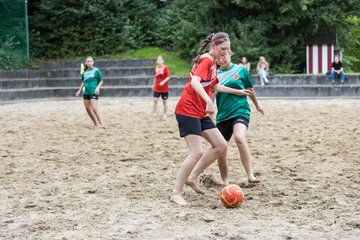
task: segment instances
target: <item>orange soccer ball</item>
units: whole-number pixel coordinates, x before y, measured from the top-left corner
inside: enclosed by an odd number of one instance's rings
[[[225,206],[229,208],[235,208],[240,206],[244,200],[244,195],[241,188],[239,186],[232,184],[230,185],[228,185],[223,188],[220,193],[220,198],[222,202],[224,205]]]

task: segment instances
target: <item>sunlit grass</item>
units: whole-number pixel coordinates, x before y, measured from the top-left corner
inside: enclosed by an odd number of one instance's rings
[[[148,47],[140,49],[134,50],[130,50],[121,54],[105,56],[100,57],[102,58],[111,59],[156,59],[160,54],[164,59],[165,63],[169,68],[172,75],[181,76],[188,76],[190,69],[190,63],[184,60],[179,57],[177,52],[174,52],[161,49],[157,47]]]

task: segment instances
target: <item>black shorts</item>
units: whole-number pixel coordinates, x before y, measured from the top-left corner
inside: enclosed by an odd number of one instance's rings
[[[176,114],[176,118],[178,122],[179,131],[180,133],[180,137],[184,137],[188,135],[197,135],[201,136],[202,132],[209,129],[216,128],[215,124],[214,123],[211,119],[212,118],[208,117],[201,119],[186,116],[178,114]]]
[[[83,94],[83,99],[88,100],[89,100],[93,99],[98,100],[98,95],[92,94]]]
[[[233,133],[233,128],[235,124],[239,123],[244,124],[248,129],[249,121],[247,118],[240,116],[239,116],[220,122],[216,125],[219,130],[225,139],[226,141],[230,141],[231,137]]]
[[[161,96],[163,100],[167,100],[169,96],[169,93],[167,92],[155,92],[154,90],[154,98],[159,98]]]

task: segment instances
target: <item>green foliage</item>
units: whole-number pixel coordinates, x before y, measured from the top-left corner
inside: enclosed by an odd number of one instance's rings
[[[346,22],[348,27],[340,31],[339,36],[342,40],[338,47],[338,49],[343,51],[343,61],[346,72],[360,72],[360,17],[347,17]]]
[[[24,65],[25,61],[22,54],[21,49],[18,48],[19,42],[15,42],[15,37],[11,37],[7,36],[4,42],[0,42],[0,69],[5,70],[19,69],[20,68]]]
[[[132,0],[79,0],[75,1],[69,0],[45,0],[40,2],[38,6],[30,17],[30,25],[31,33],[30,37],[31,47],[31,54],[35,57],[48,58],[71,57],[90,54],[97,55],[113,53],[118,53],[125,50],[137,48],[145,46],[151,43],[154,35],[151,31],[156,22],[156,18],[150,13],[155,13],[156,9],[156,5],[150,1],[142,0],[130,1]]]
[[[189,62],[197,53],[200,41],[212,32],[223,31],[228,32],[231,38],[232,49],[235,53],[233,61],[238,62],[242,56],[247,56],[254,67],[257,63],[259,56],[265,56],[269,62],[273,72],[303,72],[305,68],[305,42],[307,38],[319,33],[333,33],[342,32],[340,43],[347,52],[352,52],[353,47],[359,49],[359,33],[353,26],[359,24],[345,20],[350,16],[358,16],[360,11],[358,0],[331,1],[325,0],[299,0],[295,1],[251,0],[225,0],[221,1],[209,0],[192,1],[188,0],[175,0],[169,1],[149,0],[35,0],[29,2],[31,10],[30,25],[31,32],[30,39],[32,56],[38,58],[59,58],[92,55],[112,55],[149,46],[156,46],[169,50],[178,52],[180,57]],[[351,54],[346,60],[352,68],[358,69],[358,54]]]

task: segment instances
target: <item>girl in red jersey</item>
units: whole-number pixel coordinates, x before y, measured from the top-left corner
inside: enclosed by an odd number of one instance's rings
[[[168,106],[167,101],[169,95],[168,91],[169,87],[169,83],[168,82],[170,78],[170,72],[168,66],[164,65],[164,61],[162,57],[163,56],[158,56],[157,61],[157,65],[155,69],[155,77],[153,87],[154,95],[154,99],[153,114],[155,115],[157,111],[157,108],[160,96],[162,97],[164,110],[164,116],[166,116],[168,110]]]
[[[228,34],[220,32],[215,34],[211,34],[201,42],[201,46],[198,55],[193,61],[193,65],[190,74],[189,80],[184,89],[181,97],[176,107],[175,112],[179,128],[180,136],[184,137],[190,152],[182,164],[177,174],[177,179],[170,200],[175,203],[181,205],[186,205],[187,203],[182,195],[184,186],[186,184],[193,188],[198,193],[203,193],[199,188],[198,178],[201,173],[211,164],[221,156],[225,154],[227,150],[227,143],[208,115],[214,113],[214,105],[212,99],[213,91],[235,94],[240,96],[253,94],[248,90],[238,90],[223,86],[219,82],[216,75],[216,61],[227,54],[229,54],[230,48],[230,42]],[[203,153],[202,142],[202,136],[210,143],[212,147]],[[210,51],[203,54],[204,50],[210,45]],[[226,162],[219,162],[219,164],[226,164]]]

